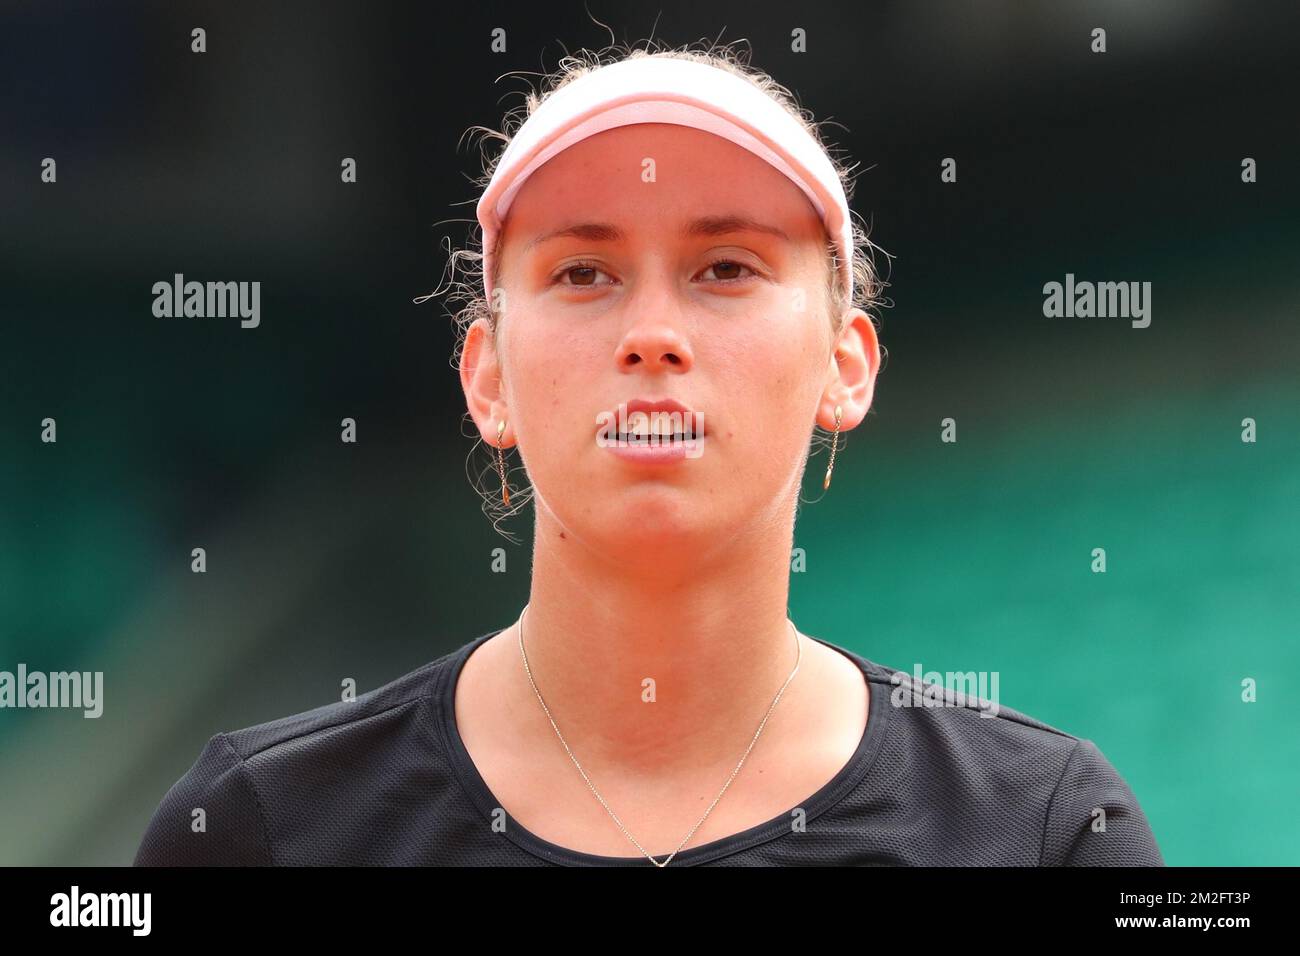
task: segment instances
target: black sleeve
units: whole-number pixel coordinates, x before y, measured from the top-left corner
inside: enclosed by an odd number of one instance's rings
[[[257,796],[242,759],[233,749],[223,733],[210,739],[195,763],[167,792],[149,823],[134,860],[134,866],[244,866],[271,865],[273,861],[267,832]]]
[[[1080,739],[1071,752],[1048,806],[1039,865],[1052,866],[1165,866],[1164,861],[1145,815],[1128,785],[1091,740]]]

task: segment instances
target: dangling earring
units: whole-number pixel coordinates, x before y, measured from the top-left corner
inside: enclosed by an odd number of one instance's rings
[[[501,438],[507,423],[503,420],[498,424],[497,431],[497,440],[498,464],[502,485],[502,492],[504,505],[509,506],[510,498],[504,463],[504,458],[501,445]]]
[[[831,482],[840,429],[842,410],[841,406],[837,405],[835,409],[835,418],[836,424],[829,464],[825,474],[823,488],[824,491],[828,489]]]

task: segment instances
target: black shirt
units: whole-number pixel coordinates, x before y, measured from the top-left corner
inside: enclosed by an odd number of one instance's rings
[[[568,850],[532,835],[499,808],[464,748],[455,723],[454,690],[462,665],[476,647],[500,631],[492,631],[370,693],[211,738],[192,767],[166,793],[139,845],[135,865],[613,865],[652,866],[645,856],[606,857]],[[733,835],[680,851],[669,865],[1165,865],[1148,823],[1130,788],[1095,745],[999,704],[996,717],[980,716],[978,700],[955,701],[952,690],[942,692],[947,707],[900,706],[898,701],[915,700],[912,677],[817,638],[855,661],[871,684],[868,723],[855,753],[835,777],[801,803],[802,817],[792,811]],[[192,827],[202,807],[205,827]]]

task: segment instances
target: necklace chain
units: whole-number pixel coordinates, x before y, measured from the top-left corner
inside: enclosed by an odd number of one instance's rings
[[[796,641],[797,656],[795,666],[774,699],[741,759],[720,791],[698,822],[691,829],[675,850],[660,864],[631,834],[598,791],[565,741],[533,678],[524,647],[523,622],[529,608],[526,604],[520,618],[519,645],[525,670],[531,685],[548,719],[569,757],[594,795],[628,839],[655,865],[660,868],[666,867],[693,835],[712,811],[737,775],[758,739],[782,695],[799,670],[802,654],[802,644],[792,622],[787,619]]]

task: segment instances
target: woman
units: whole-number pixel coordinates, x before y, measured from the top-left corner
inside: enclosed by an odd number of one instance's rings
[[[869,242],[849,214],[846,174],[784,89],[729,54],[686,50],[567,61],[493,165],[478,206],[483,251],[455,256],[481,260],[481,286],[467,286],[459,369],[470,415],[495,452],[502,514],[530,496],[510,487],[505,450],[517,448],[532,486],[536,525],[530,599],[518,619],[359,699],[216,737],[164,800],[144,838],[136,863],[600,865],[907,864],[1162,864],[1160,852],[1134,795],[1094,745],[1003,707],[990,715],[986,702],[927,693],[931,706],[906,706],[914,688],[906,675],[797,630],[786,614],[795,509],[815,425],[834,436],[823,487],[830,488],[839,438],[869,413],[881,355],[870,314],[881,286],[866,258]]]

